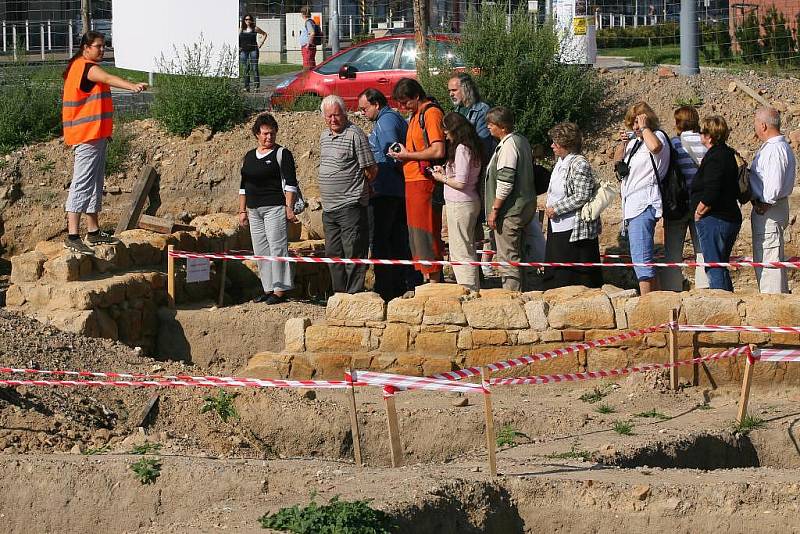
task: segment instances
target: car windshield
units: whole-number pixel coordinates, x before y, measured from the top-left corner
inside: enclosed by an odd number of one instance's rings
[[[329,75],[338,73],[342,66],[346,64],[352,66],[356,72],[365,72],[391,69],[399,40],[376,41],[375,42],[348,50],[318,68],[317,72],[324,75]]]
[[[448,42],[431,40],[428,45],[433,47],[435,57],[448,62],[454,67],[464,67],[463,61],[455,55],[452,43]],[[405,70],[415,70],[417,57],[416,42],[412,39],[405,39],[403,46],[399,68]]]

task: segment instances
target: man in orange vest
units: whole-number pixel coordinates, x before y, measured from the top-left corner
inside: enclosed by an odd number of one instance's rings
[[[138,93],[147,89],[148,85],[144,83],[133,83],[105,72],[97,63],[102,60],[105,46],[104,36],[100,33],[90,31],[83,35],[78,52],[71,58],[63,75],[65,81],[63,96],[62,118],[65,144],[75,147],[74,171],[66,204],[68,223],[68,235],[65,241],[65,248],[84,255],[95,255],[90,245],[117,242],[113,236],[99,229],[98,215],[101,210],[107,142],[111,136],[113,127],[113,107],[111,93],[111,86]],[[87,215],[88,244],[81,240],[79,233],[80,217],[83,212]]]

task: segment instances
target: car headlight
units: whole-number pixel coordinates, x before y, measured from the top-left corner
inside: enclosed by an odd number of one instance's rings
[[[296,74],[289,77],[288,77],[276,85],[276,89],[283,89],[290,85],[297,77],[298,75]]]

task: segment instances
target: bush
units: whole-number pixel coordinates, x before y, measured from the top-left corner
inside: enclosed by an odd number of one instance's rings
[[[105,174],[109,175],[124,171],[125,169],[127,160],[131,150],[131,140],[133,136],[129,129],[124,124],[124,122],[120,121],[115,126],[112,137],[109,141],[106,155]]]
[[[744,19],[740,25],[736,26],[734,33],[742,58],[746,62],[758,62],[762,61],[761,50],[759,41],[760,35],[760,29],[758,17],[755,11],[751,11]]]
[[[23,65],[4,66],[0,83],[0,153],[6,153],[23,145],[52,138],[61,134],[61,80],[50,77],[44,77],[33,68]]]
[[[787,26],[787,22],[785,16],[772,5],[764,16],[762,23],[763,29],[763,55],[768,57],[782,65],[786,64],[792,55],[794,44],[791,30]]]
[[[593,69],[559,63],[559,41],[553,26],[532,24],[526,11],[520,10],[513,14],[508,28],[505,8],[493,6],[484,8],[479,12],[471,11],[461,31],[461,40],[456,46],[456,52],[468,71],[481,72],[475,79],[485,101],[511,108],[516,114],[516,129],[533,143],[546,142],[548,129],[559,121],[573,121],[583,125],[588,124],[596,114],[598,106],[603,96],[603,86]],[[428,92],[446,101],[446,84],[449,72],[442,70],[435,74],[418,72],[420,81]]]
[[[159,76],[159,88],[155,95],[152,113],[168,132],[185,136],[197,127],[205,125],[210,127],[214,132],[228,130],[243,119],[245,115],[245,99],[242,88],[234,74],[238,61],[234,51],[226,47],[216,54],[213,45],[206,45],[201,38],[199,42],[175,52],[176,60],[167,60],[162,56],[159,62],[160,70],[168,75]]]
[[[308,505],[302,508],[295,506],[288,508],[284,508],[274,514],[266,514],[259,519],[262,527],[292,532],[298,534],[389,534],[391,530],[391,519],[389,515],[382,511],[371,508],[368,501],[345,501],[333,496],[327,505],[319,505],[313,501]]]
[[[597,31],[596,37],[598,49],[607,48],[626,48],[644,46],[657,46],[679,44],[679,23],[665,23],[656,25],[632,27],[623,27],[605,28]]]

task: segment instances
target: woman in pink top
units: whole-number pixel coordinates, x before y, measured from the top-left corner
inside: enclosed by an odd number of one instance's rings
[[[435,167],[432,174],[434,179],[444,183],[444,196],[446,203],[450,259],[460,261],[477,261],[476,247],[474,241],[475,229],[481,206],[480,196],[478,190],[478,182],[484,162],[480,140],[473,125],[459,113],[451,112],[444,116],[443,122],[447,143],[447,162],[445,168]],[[455,266],[453,270],[458,283],[475,292],[480,289],[478,268],[470,266]]]

